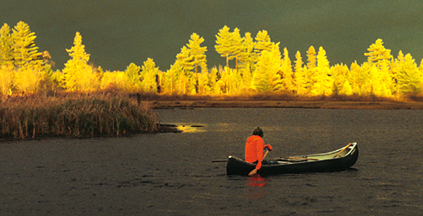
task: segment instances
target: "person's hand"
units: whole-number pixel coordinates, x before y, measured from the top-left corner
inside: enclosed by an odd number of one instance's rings
[[[269,149],[267,150],[272,151],[273,150],[271,144],[270,146],[269,144],[265,146],[265,149]]]
[[[252,176],[256,174],[257,174],[257,169],[253,169],[248,175],[248,176]]]

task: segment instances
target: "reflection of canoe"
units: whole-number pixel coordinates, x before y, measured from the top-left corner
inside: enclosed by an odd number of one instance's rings
[[[262,175],[271,175],[289,173],[316,172],[323,172],[342,171],[354,165],[358,158],[359,153],[357,143],[353,142],[346,146],[337,150],[325,153],[314,154],[284,158],[274,158],[270,160],[278,162],[275,164],[263,164],[258,173]],[[250,163],[238,158],[231,156],[230,155],[227,164],[227,175],[248,175],[249,172],[255,168],[256,164]]]

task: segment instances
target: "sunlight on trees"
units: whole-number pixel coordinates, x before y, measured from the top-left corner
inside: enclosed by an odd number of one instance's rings
[[[304,96],[356,95],[361,96],[392,97],[398,99],[407,94],[421,94],[423,86],[423,60],[417,65],[411,54],[404,55],[401,50],[395,59],[391,54],[391,50],[385,48],[382,39],[377,39],[364,53],[368,60],[360,64],[355,61],[349,67],[342,63],[331,66],[324,48],[319,46],[318,52],[312,45],[306,50],[304,61],[300,51],[295,52],[295,60],[291,61],[288,49],[284,47],[282,54],[278,43],[273,43],[267,30],[258,31],[254,38],[250,32],[245,32],[243,37],[239,28],[230,29],[227,25],[217,31],[214,49],[227,63],[223,66],[207,67],[207,47],[201,45],[205,39],[193,32],[187,42],[176,55],[175,61],[167,71],[160,71],[152,58],[147,58],[140,67],[131,62],[124,71],[105,71],[100,67],[96,68],[89,61],[90,55],[86,53],[80,33],[76,32],[72,48],[66,50],[71,58],[65,64],[63,70],[53,71],[54,63],[47,51],[39,52],[35,42],[36,36],[25,22],[19,22],[12,30],[6,23],[0,28],[0,96],[16,93],[21,94],[62,90],[88,92],[113,87],[126,92],[139,92],[182,95],[237,95],[261,93],[280,93]]]
[[[88,63],[90,55],[85,52],[85,45],[82,44],[82,38],[79,32],[76,32],[74,40],[74,46],[70,49],[66,49],[72,59],[68,60],[65,64],[65,68],[63,69],[64,79],[63,81],[66,88],[71,91],[93,91],[99,88],[100,82],[98,75],[94,72],[92,67]]]

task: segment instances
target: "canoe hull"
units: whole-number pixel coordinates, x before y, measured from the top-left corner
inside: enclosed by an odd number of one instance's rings
[[[355,164],[358,158],[359,153],[357,143],[352,143],[351,147],[347,146],[338,150],[332,152],[317,154],[307,156],[303,156],[291,157],[294,158],[304,158],[304,160],[283,161],[279,162],[279,164],[263,164],[261,168],[258,172],[261,176],[270,175],[293,173],[316,172],[330,172],[346,170],[347,169]],[[226,168],[227,172],[227,175],[248,175],[249,172],[255,168],[255,164],[246,162],[242,159],[230,156],[228,160]],[[333,155],[337,156],[337,152],[346,151],[342,157],[338,157],[332,158],[332,154]],[[309,160],[306,158],[313,158],[317,158],[321,157],[322,159]],[[347,151],[344,149],[348,147]]]

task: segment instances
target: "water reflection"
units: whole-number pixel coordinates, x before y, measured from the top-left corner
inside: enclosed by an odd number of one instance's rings
[[[261,199],[265,197],[268,193],[265,186],[269,185],[268,184],[267,179],[264,178],[259,175],[253,175],[255,176],[248,177],[246,184],[247,188],[246,187],[246,191],[244,194],[246,199]]]
[[[177,127],[178,130],[183,132],[184,133],[193,133],[202,132],[206,132],[206,130],[204,125],[194,124],[196,125],[188,125],[181,123],[179,123]]]

